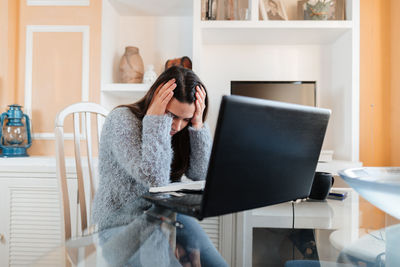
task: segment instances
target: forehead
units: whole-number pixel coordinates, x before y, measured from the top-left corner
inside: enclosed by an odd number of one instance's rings
[[[192,118],[194,114],[195,110],[195,105],[194,103],[188,104],[190,103],[185,103],[179,102],[176,98],[172,98],[168,104],[166,110],[181,118],[185,119],[186,118]]]

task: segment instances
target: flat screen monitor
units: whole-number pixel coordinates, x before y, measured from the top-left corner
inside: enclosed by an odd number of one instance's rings
[[[316,83],[313,81],[231,81],[231,94],[250,97],[297,104],[311,106],[316,106]]]

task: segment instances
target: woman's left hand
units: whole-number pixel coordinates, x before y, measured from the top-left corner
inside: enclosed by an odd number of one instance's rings
[[[192,127],[196,129],[201,129],[203,125],[203,113],[206,106],[205,102],[206,96],[206,91],[199,85],[197,86],[196,87],[196,91],[195,98],[196,96],[195,107],[196,109],[193,117],[191,120]]]

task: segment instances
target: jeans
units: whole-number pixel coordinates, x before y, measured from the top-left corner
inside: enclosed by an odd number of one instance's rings
[[[200,259],[202,267],[215,266],[229,266],[219,253],[207,235],[196,220],[194,218],[180,214],[177,214],[177,221],[181,222],[185,227],[182,229],[177,228],[176,240],[177,244],[179,244],[189,253],[197,248],[200,252]]]
[[[99,244],[101,248],[97,251],[98,256],[96,260],[99,266],[150,267],[177,267],[182,266],[176,258],[170,246],[168,238],[159,226],[159,223],[156,224],[152,223],[144,224],[144,221],[139,218],[129,224],[104,230],[99,233]]]

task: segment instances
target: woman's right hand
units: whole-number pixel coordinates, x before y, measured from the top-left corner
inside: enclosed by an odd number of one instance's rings
[[[146,113],[146,115],[164,115],[166,112],[166,107],[169,102],[173,96],[173,91],[176,87],[175,79],[171,79],[166,83],[158,87],[153,96],[152,100]]]

